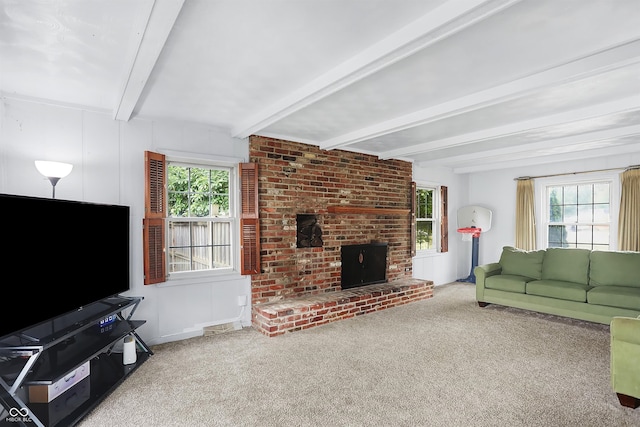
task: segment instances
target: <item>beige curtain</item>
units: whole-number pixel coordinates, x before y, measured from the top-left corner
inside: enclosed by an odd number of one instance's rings
[[[624,251],[640,251],[640,168],[626,171],[621,174],[621,185],[622,189],[621,196],[618,228],[618,249]]]
[[[518,179],[516,193],[516,228],[515,245],[516,247],[527,251],[536,249],[535,205],[534,194],[534,184],[533,179]]]

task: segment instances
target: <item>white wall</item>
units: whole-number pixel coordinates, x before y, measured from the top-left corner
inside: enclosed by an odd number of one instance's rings
[[[640,153],[606,156],[590,159],[566,161],[544,165],[526,166],[496,171],[480,172],[469,174],[469,183],[468,200],[469,204],[485,206],[493,211],[492,227],[490,231],[481,235],[479,246],[479,264],[498,261],[503,245],[515,245],[515,227],[516,183],[513,178],[524,176],[538,176],[599,170],[614,168],[623,168],[633,165],[640,164]],[[583,174],[577,174],[575,179],[581,179],[589,175]],[[600,176],[600,173],[594,173],[593,176]],[[618,174],[623,171],[612,172]],[[538,241],[538,248],[542,243]]]
[[[452,282],[469,275],[471,268],[471,244],[467,242],[462,242],[457,230],[457,224],[456,213],[458,208],[467,204],[468,183],[466,175],[456,175],[449,168],[427,167],[413,166],[413,180],[420,186],[448,186],[448,208],[449,225],[448,229],[449,239],[448,252],[442,253],[418,254],[413,260],[413,277],[433,281],[436,286]]]
[[[434,284],[439,285],[467,277],[470,273],[471,261],[471,242],[463,242],[457,230],[456,215],[458,208],[469,205],[478,205],[491,209],[493,216],[491,230],[481,234],[479,243],[478,264],[495,262],[499,259],[503,246],[515,244],[515,201],[516,183],[515,178],[523,176],[538,176],[620,168],[640,164],[640,153],[633,154],[611,155],[589,159],[557,162],[544,165],[522,166],[501,170],[463,174],[455,174],[448,168],[420,167],[414,164],[413,173],[413,180],[419,184],[432,185],[447,185],[449,189],[449,252],[415,257],[413,261],[413,276],[422,279],[434,280]],[[590,176],[602,176],[602,173],[595,173]],[[579,179],[590,175],[579,174]],[[622,171],[611,171],[615,174]]]
[[[33,161],[37,159],[64,161],[74,164],[73,172],[56,186],[56,197],[64,199],[121,204],[131,206],[132,246],[131,294],[145,297],[134,318],[148,320],[138,332],[149,345],[201,335],[203,327],[239,320],[243,326],[250,326],[250,309],[238,307],[238,296],[250,295],[250,278],[235,274],[212,280],[146,286],[142,285],[142,220],[144,208],[144,150],[193,153],[202,156],[221,156],[237,158],[245,162],[248,158],[248,141],[234,139],[218,129],[195,124],[147,121],[134,118],[128,122],[114,121],[111,114],[58,107],[12,99],[3,99],[0,103],[0,192],[43,197],[51,197],[51,184],[36,171]],[[457,208],[471,204],[487,207],[493,211],[492,229],[480,237],[479,263],[495,262],[499,257],[503,245],[514,245],[515,227],[515,178],[524,175],[532,176],[622,167],[640,163],[640,153],[583,160],[460,175],[454,174],[450,169],[433,167],[423,168],[413,165],[413,180],[420,185],[447,185],[449,198],[449,252],[413,258],[413,275],[417,278],[432,280],[437,286],[469,276],[471,262],[471,243],[462,241],[457,231],[456,214]]]
[[[145,297],[133,318],[148,321],[138,331],[143,339],[150,345],[201,335],[204,326],[235,322],[244,326],[250,326],[250,308],[243,309],[238,304],[238,296],[250,296],[250,278],[234,274],[198,282],[183,282],[178,285],[143,285],[142,236],[142,221],[144,210],[144,150],[192,153],[213,158],[221,156],[248,161],[248,141],[230,138],[227,133],[214,128],[195,124],[167,122],[155,122],[133,119],[128,122],[115,121],[110,114],[53,106],[13,99],[3,99],[0,103],[0,193],[45,197],[51,197],[51,184],[37,172],[33,161],[38,159],[68,162],[74,165],[72,173],[60,181],[56,187],[56,198],[127,205],[131,207],[131,289],[127,294]]]

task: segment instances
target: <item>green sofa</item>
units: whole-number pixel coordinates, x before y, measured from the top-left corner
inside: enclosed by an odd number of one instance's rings
[[[499,262],[476,266],[474,270],[476,278],[476,298],[479,305],[483,307],[490,303],[600,323],[609,325],[614,317],[640,317],[640,252],[604,251],[596,251],[574,248],[552,248],[534,251],[524,251],[508,246],[504,246]]]
[[[610,324],[610,359],[611,381],[612,388],[617,395],[621,405],[632,408],[637,408],[640,404],[640,318],[615,317]]]

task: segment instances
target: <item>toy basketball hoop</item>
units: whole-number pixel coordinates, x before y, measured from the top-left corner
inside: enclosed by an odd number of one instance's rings
[[[463,279],[457,280],[463,282],[476,283],[476,278],[474,273],[474,269],[478,264],[479,238],[483,230],[488,232],[491,228],[492,213],[489,209],[475,205],[460,208],[458,211],[458,227],[457,231],[461,234],[463,241],[472,241],[471,268],[469,276]]]
[[[482,231],[482,229],[481,228],[469,227],[465,227],[461,228],[458,228],[457,231],[462,234],[462,240],[465,241],[472,241],[473,236],[474,237],[479,237]]]
[[[472,254],[471,271],[468,277],[458,280],[464,282],[475,283],[476,279],[474,272],[474,268],[478,265],[478,258],[479,238],[481,234],[482,230],[481,228],[471,227],[462,227],[457,230],[462,236],[462,241],[472,241]]]

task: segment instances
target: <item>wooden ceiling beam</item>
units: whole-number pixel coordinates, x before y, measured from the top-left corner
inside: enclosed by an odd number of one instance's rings
[[[150,75],[159,57],[184,3],[184,0],[153,0],[148,3],[148,12],[139,26],[137,48],[129,61],[121,92],[118,98],[118,103],[114,110],[114,119],[126,121],[130,119],[148,81]]]

